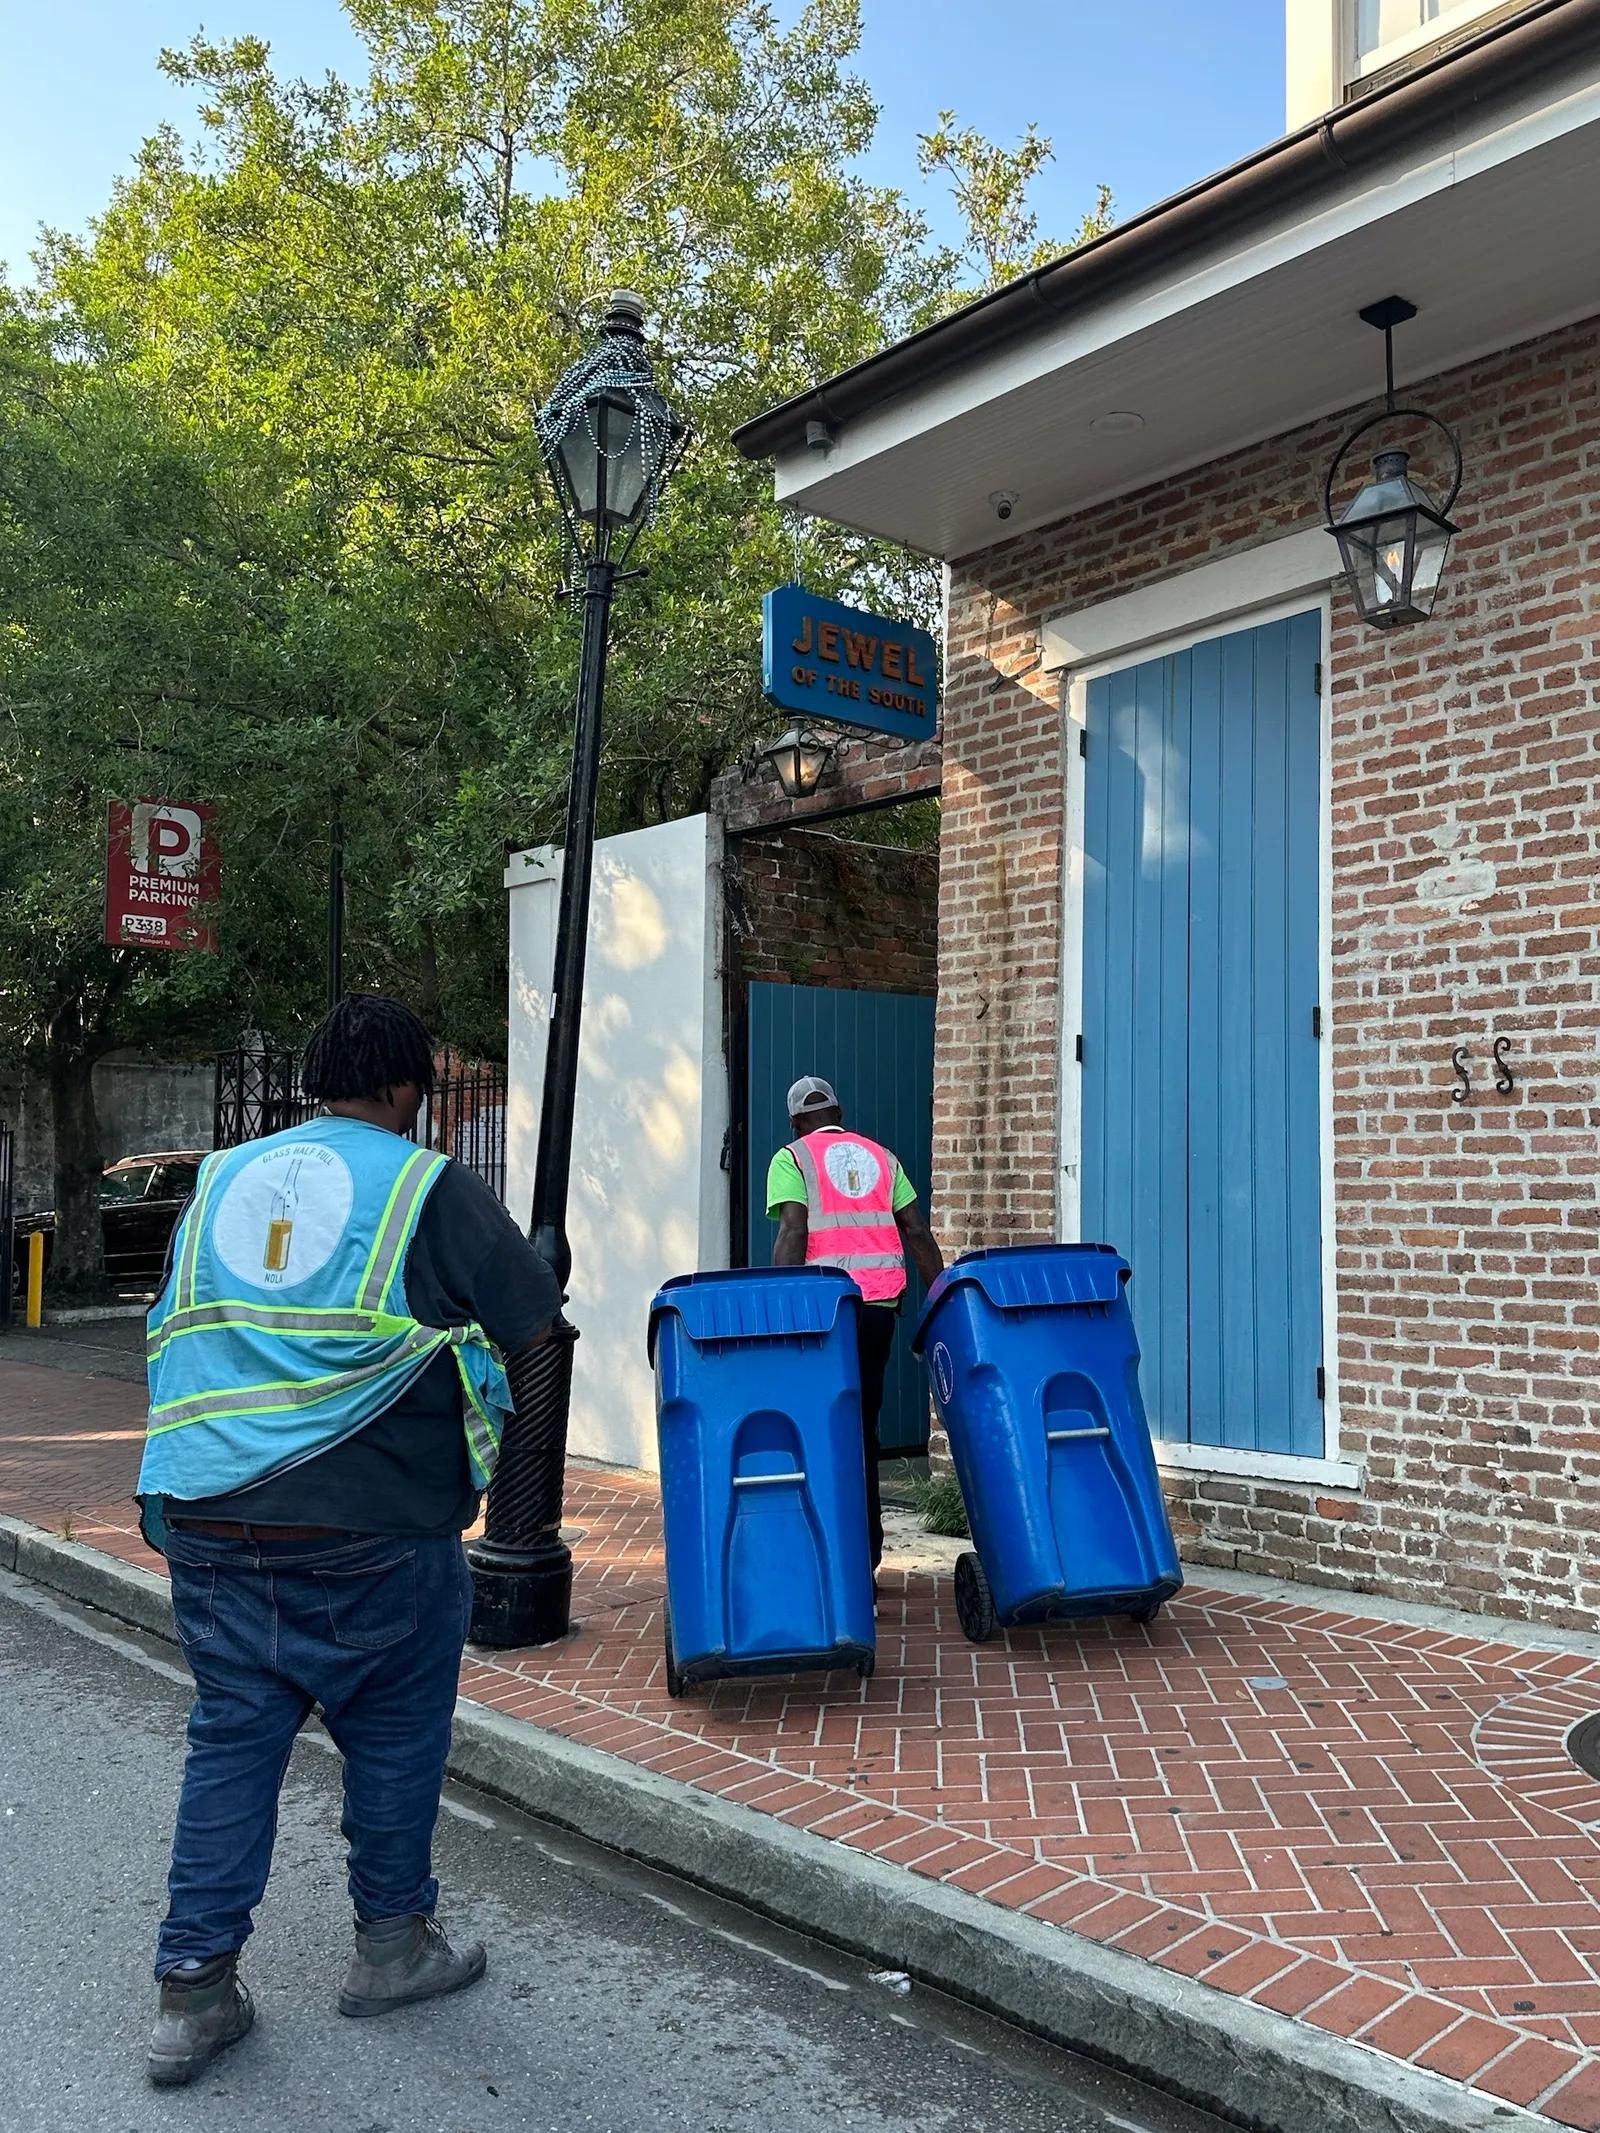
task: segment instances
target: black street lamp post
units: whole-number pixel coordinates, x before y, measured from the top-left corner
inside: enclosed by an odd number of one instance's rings
[[[643,304],[628,291],[613,294],[597,346],[565,374],[538,420],[539,445],[561,501],[570,552],[582,565],[583,632],[545,1073],[530,1236],[565,1288],[572,1265],[566,1218],[601,749],[603,700],[611,600],[626,560],[686,442],[686,429],[656,388],[643,337]],[[568,1633],[572,1573],[570,1552],[560,1538],[566,1441],[576,1329],[561,1315],[549,1341],[509,1366],[515,1407],[487,1495],[485,1536],[468,1549],[474,1580],[472,1640],[499,1648],[549,1644]]]

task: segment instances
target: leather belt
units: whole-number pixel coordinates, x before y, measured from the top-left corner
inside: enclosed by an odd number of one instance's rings
[[[212,1537],[253,1540],[282,1541],[354,1537],[345,1529],[314,1525],[291,1525],[259,1524],[240,1521],[200,1520],[176,1517],[166,1520],[171,1527]]]

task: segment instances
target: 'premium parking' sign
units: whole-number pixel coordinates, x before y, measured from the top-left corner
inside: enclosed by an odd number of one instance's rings
[[[938,694],[936,646],[929,632],[823,598],[792,582],[766,594],[763,607],[765,693],[774,703],[802,715],[912,739],[932,739],[936,733]]]
[[[112,800],[108,817],[105,939],[112,944],[178,950],[215,951],[217,902],[220,894],[220,859],[209,828],[214,809],[201,803],[143,799],[135,804]]]

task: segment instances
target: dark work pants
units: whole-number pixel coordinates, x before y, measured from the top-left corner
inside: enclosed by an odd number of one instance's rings
[[[364,1921],[434,1912],[437,1893],[430,1855],[473,1590],[459,1537],[380,1539],[357,1535],[260,1542],[172,1529],[167,1544],[176,1630],[196,1683],[169,1882],[170,1908],[159,1935],[156,1973],[241,1947],[267,1882],[277,1822],[278,1796],[295,1738],[315,1703],[344,1759],[344,1816],[351,1898]]]
[[[880,1456],[879,1423],[884,1394],[885,1377],[892,1350],[898,1311],[887,1306],[866,1304],[859,1310],[858,1343],[868,1519],[874,1572],[881,1562],[883,1539],[879,1461]]]

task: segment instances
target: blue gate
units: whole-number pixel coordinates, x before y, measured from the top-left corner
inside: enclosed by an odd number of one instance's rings
[[[1318,909],[1321,835],[1320,614],[1313,612],[1235,632],[1095,680],[1088,684],[1084,854],[1081,1235],[1115,1244],[1132,1264],[1145,1400],[1159,1438],[1245,1450],[1317,1456],[1323,1453]]]
[[[766,1214],[765,1185],[769,1158],[792,1137],[784,1106],[788,1087],[802,1074],[815,1072],[831,1082],[839,1095],[847,1122],[897,1154],[927,1213],[931,1162],[934,999],[922,996],[753,982],[748,988],[748,1097],[747,1112],[749,1260],[755,1265],[769,1264],[778,1226]],[[884,1451],[911,1455],[925,1450],[928,1438],[928,1397],[920,1366],[909,1351],[909,1334],[926,1292],[911,1266],[904,1313],[887,1379],[880,1438]]]

